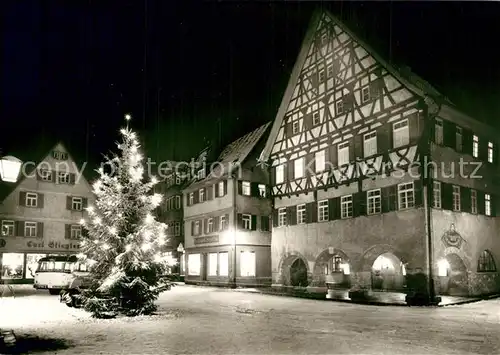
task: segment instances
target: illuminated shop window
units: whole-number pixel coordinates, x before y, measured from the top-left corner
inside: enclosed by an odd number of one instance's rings
[[[198,276],[200,275],[200,271],[201,261],[200,262],[201,255],[199,254],[189,254],[188,257],[188,269],[189,275],[194,276]]]
[[[38,261],[42,258],[46,256],[46,254],[26,254],[26,273],[25,278],[28,279],[34,279],[34,276],[37,269],[38,263]]]
[[[22,279],[24,271],[23,269],[24,265],[24,253],[4,253],[2,256],[2,279]]]

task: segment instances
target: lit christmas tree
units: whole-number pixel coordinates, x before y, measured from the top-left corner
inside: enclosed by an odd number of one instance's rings
[[[169,289],[171,285],[164,277],[169,267],[162,257],[162,248],[166,241],[166,225],[155,220],[152,213],[162,200],[161,194],[152,194],[152,189],[157,181],[153,176],[150,182],[144,182],[144,168],[136,134],[128,128],[120,130],[124,140],[117,146],[122,154],[114,155],[113,159],[106,158],[106,164],[112,172],[105,172],[102,166],[98,171],[100,176],[93,186],[93,191],[96,197],[95,206],[88,207],[89,221],[81,220],[84,230],[79,258],[90,264],[90,287],[81,295],[84,308],[97,318],[112,317],[121,314],[132,316],[152,313],[156,308],[154,303],[160,292]]]

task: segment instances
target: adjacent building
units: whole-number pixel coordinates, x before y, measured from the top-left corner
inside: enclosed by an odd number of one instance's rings
[[[37,161],[24,161],[19,180],[15,183],[2,183],[1,189],[0,220],[1,225],[0,248],[0,258],[1,272],[0,279],[2,283],[32,283],[38,259],[46,255],[63,254],[73,254],[79,252],[79,241],[82,231],[79,221],[86,216],[85,208],[93,199],[91,187],[83,175],[82,166],[78,166],[62,143],[58,143],[41,159]]]
[[[499,276],[496,265],[500,259],[500,223],[496,206],[499,197],[498,132],[465,114],[429,84],[406,68],[396,68],[387,62],[335,17],[325,12],[317,12],[313,19],[304,41],[260,160],[269,164],[274,208],[271,247],[273,285],[331,286],[346,289],[357,287],[372,289],[406,291],[408,275],[422,271],[434,280],[427,285],[429,293],[458,295],[477,295],[500,291]]]
[[[269,197],[268,171],[257,166],[257,159],[264,146],[270,125],[268,123],[233,142],[224,149],[215,162],[198,167],[194,178],[183,191],[183,198],[185,202],[184,213],[185,249],[187,260],[185,282],[189,283],[234,286],[271,285],[271,240],[270,219],[272,207]]]
[[[182,277],[185,272],[185,263],[183,254],[184,236],[184,230],[183,215],[184,205],[182,195],[182,190],[185,185],[192,180],[192,170],[197,166],[202,164],[197,161],[205,158],[206,150],[203,150],[197,160],[190,163],[170,160],[161,162],[157,169],[157,173],[161,180],[155,187],[155,192],[163,194],[163,199],[162,203],[157,209],[157,216],[159,221],[165,223],[168,227],[167,231],[168,239],[165,248],[165,252],[172,257],[172,261],[176,263],[172,268],[172,273],[179,273]]]

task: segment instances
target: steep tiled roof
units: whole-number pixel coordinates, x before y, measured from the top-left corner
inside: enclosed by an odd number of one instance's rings
[[[217,164],[213,164],[213,171],[207,171],[207,175],[205,179],[199,180],[194,180],[185,188],[190,189],[194,189],[205,184],[210,181],[220,178],[227,175],[231,164],[235,165],[243,163],[259,141],[264,135],[270,126],[271,122],[268,122],[251,132],[237,139],[225,147],[217,159]]]
[[[25,145],[21,148],[9,151],[7,155],[11,155],[19,159],[23,162],[23,166],[25,170],[26,175],[30,175],[39,163],[43,161],[52,150],[60,144],[67,150],[65,144],[61,141],[54,143],[54,141],[50,142],[44,139],[37,143],[30,145]],[[0,203],[21,183],[25,179],[20,175],[17,182],[13,183],[4,182],[0,179]],[[68,152],[69,157],[74,161],[74,160],[70,153]],[[85,170],[83,175],[86,177]],[[4,155],[1,153],[0,157]]]
[[[29,162],[34,162],[39,163],[45,158],[49,151],[51,149],[57,145],[52,140],[49,144],[49,141],[43,138],[38,138],[34,144],[23,144],[14,149],[7,152],[0,152],[0,157],[7,155],[13,156],[19,159],[24,163]],[[0,202],[4,200],[22,181],[22,177],[20,177],[16,183],[11,183],[0,181]],[[27,172],[25,173],[30,174],[35,167],[32,165],[26,165]]]
[[[297,59],[294,66],[286,89],[284,94],[266,145],[263,150],[259,159],[262,161],[267,161],[271,153],[272,146],[277,136],[286,112],[291,97],[299,76],[301,72],[310,48],[315,39],[316,30],[322,20],[331,21],[340,27],[343,31],[363,48],[383,67],[403,84],[409,90],[418,96],[423,97],[430,96],[450,106],[455,106],[428,82],[412,72],[408,66],[402,66],[398,67],[390,63],[381,56],[370,46],[351,30],[341,21],[326,10],[317,10],[313,16],[311,23],[304,39]]]

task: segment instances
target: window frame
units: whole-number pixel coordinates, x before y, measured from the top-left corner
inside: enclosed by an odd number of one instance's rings
[[[353,196],[354,195],[351,194],[347,195],[341,196],[341,219],[345,219],[352,218],[353,216]]]
[[[287,212],[285,207],[282,207],[278,209],[278,221],[277,226],[279,227],[283,227],[287,225],[287,216],[286,212]]]
[[[26,192],[25,199],[25,206],[30,207],[38,207],[38,193],[30,192]],[[33,200],[34,202],[33,204],[32,202]],[[29,200],[30,202],[28,202]]]
[[[452,205],[453,211],[458,212],[462,211],[461,210],[461,187],[458,185],[452,185]]]
[[[398,148],[406,146],[410,143],[409,124],[408,118],[404,118],[393,123],[392,126],[392,132],[393,138],[392,140],[393,148]],[[405,134],[401,140],[401,145],[399,141],[396,141],[398,132],[405,132]]]
[[[1,227],[1,235],[2,237],[15,236],[15,221],[13,220],[2,220]],[[5,235],[4,230],[6,227],[10,231],[11,229],[12,233],[6,234]]]
[[[25,221],[24,224],[24,236],[27,237],[37,237],[38,233],[38,224],[37,222],[29,221]],[[34,230],[34,235],[31,235],[31,233],[28,233],[28,230]]]
[[[415,188],[413,180],[412,182],[407,182],[398,184],[397,187],[398,210],[405,210],[410,209],[415,207]],[[409,201],[408,197],[411,196],[411,203],[407,202]],[[404,204],[403,202],[403,198],[404,196],[406,202]],[[407,187],[405,186],[410,186],[411,184],[411,187]],[[411,195],[408,194],[411,193]]]
[[[326,199],[324,200],[318,201],[317,206],[318,212],[317,210],[318,216],[318,222],[325,222],[329,220],[329,209],[328,200]]]
[[[382,200],[381,189],[379,188],[377,189],[368,190],[366,194],[367,202],[367,209],[366,211],[367,215],[374,215],[382,213]]]
[[[242,229],[247,230],[252,230],[252,215],[250,214],[242,214]]]

